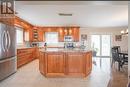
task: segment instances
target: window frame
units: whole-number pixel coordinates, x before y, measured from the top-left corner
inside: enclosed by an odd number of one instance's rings
[[[45,42],[48,44],[58,44],[59,40],[59,33],[57,32],[45,32]],[[48,42],[50,43],[48,43],[46,39],[47,39],[46,36],[47,38],[47,34],[52,34],[50,33],[55,34],[57,34],[57,42],[53,43]]]
[[[24,28],[20,26],[15,26],[16,30],[16,44],[17,46],[21,46],[24,45]],[[23,38],[22,43],[17,43],[17,30],[19,30],[23,31],[23,36],[22,34]]]

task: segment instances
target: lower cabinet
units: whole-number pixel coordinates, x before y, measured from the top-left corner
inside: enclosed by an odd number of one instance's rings
[[[87,73],[85,74],[89,74],[92,69],[92,52],[88,52],[86,55],[87,59],[86,57],[86,63],[87,61],[86,66],[87,67],[86,70]]]
[[[67,64],[66,71],[67,69],[67,74],[71,76],[78,76],[85,75],[84,72],[85,74],[84,69],[86,69],[85,66],[86,68],[85,63],[86,65],[85,57],[83,53],[68,53],[66,59],[67,59],[67,63],[66,66]],[[88,60],[88,62],[89,62],[89,61]]]
[[[35,57],[35,48],[25,48],[23,49],[17,49],[17,68],[18,68],[24,65],[25,64],[26,64],[35,59],[36,55]]]
[[[45,57],[44,53],[39,52],[39,61],[40,59],[39,64],[39,70],[41,70],[43,71],[39,71],[43,74],[45,74]],[[43,64],[44,62],[44,66]]]
[[[88,75],[91,71],[92,67],[92,56],[91,51],[89,52],[44,52],[40,51],[39,64],[39,69],[42,74],[47,77],[84,77]]]
[[[64,65],[65,67],[65,62],[64,53],[59,53],[61,52],[57,53],[46,53],[45,56],[46,59],[45,60],[47,69],[46,70],[47,75],[52,76],[50,75],[55,76],[53,75],[58,76],[56,75],[60,76],[63,76],[65,71]]]

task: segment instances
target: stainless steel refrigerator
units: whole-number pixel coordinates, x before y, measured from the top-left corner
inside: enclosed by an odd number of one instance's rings
[[[16,62],[16,31],[13,26],[8,25],[3,23],[0,23],[0,80],[2,80],[7,77],[16,72],[17,67],[16,64],[17,60]]]

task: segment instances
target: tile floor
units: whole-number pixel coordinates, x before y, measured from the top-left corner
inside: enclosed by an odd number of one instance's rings
[[[38,69],[39,69],[38,66],[38,60],[35,60],[28,64],[27,64],[19,69],[18,70],[17,72],[6,79],[0,82],[0,87],[107,87],[107,84],[110,83],[111,74],[110,70],[111,72],[110,63],[110,58],[93,58],[93,66],[92,73],[86,78],[46,78],[42,75],[40,73]]]

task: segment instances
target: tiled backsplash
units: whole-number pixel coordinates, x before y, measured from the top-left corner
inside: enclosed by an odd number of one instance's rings
[[[34,43],[38,43],[39,47],[44,47],[45,42],[25,42],[25,46],[27,47],[31,47],[31,44]],[[64,47],[64,43],[66,42],[59,42],[56,44],[47,44],[47,46],[52,47]],[[75,47],[79,47],[81,43],[79,42],[72,42],[77,46]]]

